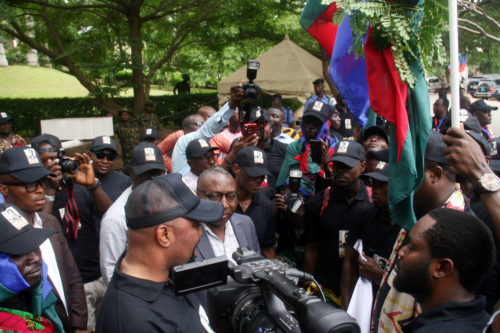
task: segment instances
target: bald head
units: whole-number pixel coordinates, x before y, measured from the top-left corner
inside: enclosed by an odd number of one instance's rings
[[[199,175],[198,182],[199,186],[197,187],[203,187],[203,185],[208,185],[214,179],[220,179],[224,177],[229,179],[230,181],[231,182],[235,184],[235,181],[233,177],[228,171],[221,167],[212,167],[205,170]]]
[[[185,118],[184,119],[182,123],[182,128],[185,134],[187,134],[198,130],[203,124],[205,120],[201,115],[197,114],[193,114],[191,115],[190,115]]]
[[[209,106],[201,106],[198,110],[197,114],[201,115],[204,119],[205,121],[216,113],[216,111],[213,107]]]

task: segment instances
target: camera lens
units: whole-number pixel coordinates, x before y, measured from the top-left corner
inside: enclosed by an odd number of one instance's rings
[[[77,162],[69,159],[68,157],[62,157],[60,162],[61,168],[62,173],[66,173],[75,174],[77,173],[79,168]]]

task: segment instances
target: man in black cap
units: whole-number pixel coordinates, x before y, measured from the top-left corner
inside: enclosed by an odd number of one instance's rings
[[[261,187],[267,174],[269,176],[268,163],[266,153],[260,148],[253,146],[249,146],[240,150],[237,155],[233,167],[237,186],[238,198],[238,205],[236,209],[237,213],[248,215],[253,221],[259,240],[260,246],[264,255],[269,258],[274,258],[275,254],[276,238],[275,233],[276,229],[275,210],[274,206],[272,202]]]
[[[194,255],[194,250],[202,232],[199,222],[214,223],[222,218],[224,209],[222,203],[199,199],[184,183],[178,173],[155,178],[140,185],[130,194],[125,208],[128,230],[128,248],[119,260],[104,299],[97,323],[97,332],[148,332],[157,331],[200,332],[211,331],[205,311],[195,296],[189,294],[179,297],[175,296],[170,279],[170,273],[173,267],[187,263]]]
[[[219,149],[216,147],[212,147],[206,140],[202,139],[195,139],[189,143],[186,149],[186,156],[187,160],[190,170],[188,174],[182,177],[183,179],[191,190],[196,191],[198,178],[201,173],[205,170],[215,165],[217,157],[214,151]]]
[[[121,157],[125,165],[129,162],[132,151],[137,143],[139,142],[139,137],[141,132],[138,126],[133,119],[133,112],[126,108],[121,108],[118,113],[119,117],[119,122],[115,126],[115,132],[119,140],[121,148]]]
[[[390,257],[394,243],[400,231],[400,227],[393,222],[390,217],[388,205],[389,164],[380,160],[372,171],[361,176],[368,180],[372,189],[372,204],[365,210],[359,210],[352,220],[352,224],[348,231],[346,243],[346,253],[342,269],[341,290],[343,307],[347,308],[358,277],[359,276],[368,280],[372,283],[374,295],[376,293],[382,279],[384,271]],[[362,240],[362,252],[360,253],[355,247],[358,240]]]
[[[9,114],[5,112],[0,112],[0,154],[7,149],[14,147],[22,146],[26,146],[26,141],[19,135],[12,132],[12,122],[13,120]]]
[[[99,258],[99,231],[101,218],[111,205],[132,182],[128,176],[113,170],[114,162],[118,154],[114,140],[108,136],[100,136],[93,141],[88,155],[77,155],[87,163],[80,164],[80,169],[87,172],[77,173],[73,182],[68,180],[61,194],[55,196],[54,209],[58,212],[63,228],[66,232],[69,246],[72,252],[84,282],[89,312],[88,328],[93,329],[95,325],[95,316],[105,291],[105,286],[101,274]],[[77,176],[84,175],[83,180]]]
[[[18,206],[26,217],[29,223],[38,228],[58,230],[59,232],[51,237],[50,242],[44,242],[41,246],[42,257],[48,266],[48,274],[54,286],[58,300],[56,304],[56,309],[65,329],[87,329],[87,311],[81,277],[63,234],[60,224],[52,215],[41,213],[45,203],[44,194],[44,188],[46,184],[46,177],[53,174],[44,168],[36,151],[28,147],[14,147],[4,152],[0,158],[0,191],[4,196],[6,202]]]
[[[492,119],[491,114],[492,109],[497,111],[498,107],[488,105],[482,98],[470,105],[469,110],[473,116],[474,116],[478,119],[481,126],[483,136],[488,140],[495,138],[492,132],[487,125],[491,124]]]
[[[28,220],[16,206],[8,204],[0,204],[0,326],[2,331],[15,332],[27,332],[33,330],[33,326],[38,327],[36,331],[51,331],[62,332],[64,329],[54,307],[57,298],[52,291],[53,287],[47,278],[47,266],[42,264],[42,257],[39,246],[57,231],[53,230],[34,228]],[[42,290],[46,292],[44,296]]]
[[[365,185],[359,178],[364,171],[366,166],[364,149],[362,145],[353,141],[341,141],[337,146],[332,158],[333,164],[332,172],[333,176],[332,185],[311,197],[307,202],[304,220],[306,237],[307,242],[304,253],[304,271],[315,275],[320,283],[331,290],[336,296],[340,298],[340,281],[343,259],[345,255],[345,247],[347,232],[352,225],[352,218],[354,214],[362,210],[366,210],[370,205]]]
[[[312,103],[316,101],[320,101],[333,107],[334,105],[328,96],[324,95],[324,79],[320,78],[319,78],[312,82],[313,83],[315,94],[307,99],[304,105],[304,110],[307,110],[308,106]]]
[[[147,142],[156,145],[159,143],[159,134],[156,128],[146,128],[141,135],[140,140],[142,142]]]
[[[366,153],[366,159],[367,165],[366,172],[372,172],[375,168],[377,166],[378,160],[374,157],[372,153],[376,151],[384,150],[389,148],[388,138],[386,132],[381,128],[377,126],[372,126],[367,128],[363,132],[363,141],[362,143]]]
[[[127,244],[127,230],[124,207],[129,196],[133,189],[146,181],[158,176],[164,175],[166,170],[163,160],[161,152],[157,146],[146,142],[141,142],[135,148],[132,154],[130,163],[128,167],[130,176],[134,184],[124,190],[122,194],[117,198],[104,215],[101,221],[99,243],[100,267],[104,282],[107,285],[111,279],[117,260],[126,248]]]

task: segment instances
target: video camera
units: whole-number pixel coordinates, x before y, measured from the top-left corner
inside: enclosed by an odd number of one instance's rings
[[[208,314],[212,328],[218,333],[290,332],[297,333],[302,332],[327,333],[359,333],[360,329],[356,321],[341,309],[337,309],[316,297],[309,294],[302,288],[297,286],[299,280],[312,281],[316,283],[311,275],[300,271],[288,264],[276,259],[266,259],[253,251],[246,249],[239,249],[233,253],[233,257],[238,264],[229,268],[229,274],[232,279],[226,284],[208,290]],[[221,285],[227,276],[215,278],[214,273],[211,274],[215,282],[207,282],[206,277],[199,271],[208,271],[202,261],[175,267],[173,272],[174,288],[178,294],[199,290],[200,288],[193,287],[194,283],[187,282],[189,291],[179,291],[176,285],[178,280],[182,284],[186,285],[185,279],[195,279],[200,276],[203,281],[199,285],[211,287],[215,285]],[[221,258],[209,259],[211,266],[215,265],[215,271],[224,272],[221,266]],[[185,274],[191,264],[195,268],[190,270],[190,275]]]
[[[301,168],[291,168],[289,174],[289,193],[285,197],[285,201],[287,205],[290,212],[296,214],[304,207],[305,203],[305,199],[304,195],[300,191],[300,187],[303,174]]]
[[[78,172],[79,168],[78,162],[74,160],[67,156],[66,156],[64,148],[60,148],[58,152],[59,165],[60,165],[62,174],[63,173],[75,174]]]

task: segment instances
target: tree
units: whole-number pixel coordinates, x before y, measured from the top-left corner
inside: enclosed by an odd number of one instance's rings
[[[111,0],[0,0],[0,31],[20,40],[50,59],[56,67],[63,68],[76,77],[95,99],[97,105],[106,111],[115,112],[120,108],[111,98],[121,87],[131,85],[134,92],[134,110],[140,113],[149,94],[151,83],[158,71],[168,68],[175,56],[185,49],[209,50],[214,54],[222,52],[230,45],[244,45],[248,41],[274,41],[283,37],[283,29],[276,29],[277,25],[273,19],[280,14],[296,12],[299,1],[280,1],[266,0],[255,2],[231,0]],[[132,72],[131,81],[120,84],[115,74],[125,69]],[[34,36],[28,35],[25,18],[28,14],[34,21]]]

